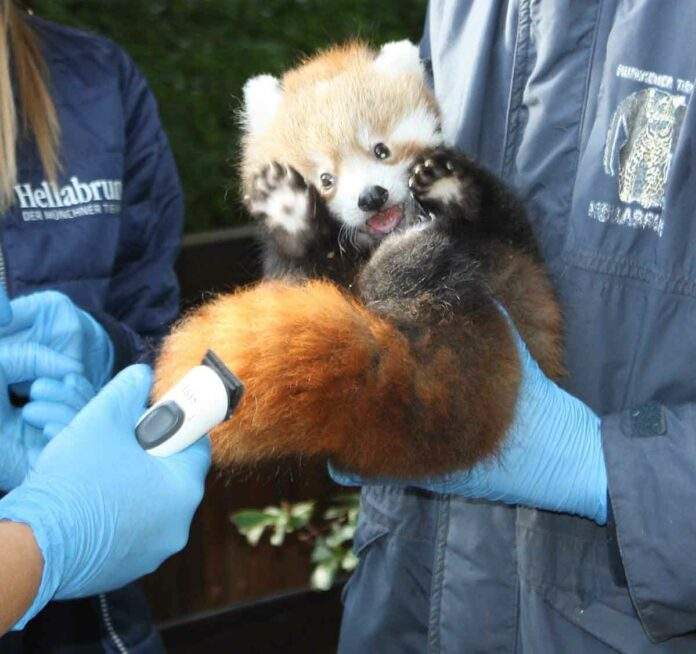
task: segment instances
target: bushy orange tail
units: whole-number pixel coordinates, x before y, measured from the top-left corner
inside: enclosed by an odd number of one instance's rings
[[[193,366],[199,364],[207,350],[211,348],[242,381],[247,390],[235,414],[212,432],[215,460],[222,465],[245,463],[286,455],[320,455],[332,457],[340,466],[368,475],[406,476],[431,473],[470,464],[494,450],[512,415],[518,380],[517,363],[510,341],[501,347],[499,333],[495,352],[472,355],[470,369],[463,374],[460,367],[468,363],[454,354],[464,343],[433,347],[432,337],[427,344],[432,351],[425,359],[400,331],[328,282],[312,281],[300,285],[281,282],[264,282],[247,290],[219,297],[184,319],[165,342],[156,367],[155,397],[160,397]],[[501,321],[502,339],[506,339],[505,321]],[[461,329],[463,341],[472,327]]]

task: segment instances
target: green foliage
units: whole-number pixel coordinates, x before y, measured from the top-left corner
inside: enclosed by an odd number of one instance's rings
[[[328,525],[328,533],[316,535],[311,559],[314,566],[310,581],[311,587],[320,590],[328,590],[332,585],[336,575],[340,571],[347,572],[352,571],[357,564],[358,560],[351,548],[356,528],[359,508],[359,494],[350,494],[334,498],[335,504],[326,510],[323,515],[323,519]]]
[[[303,502],[295,504],[283,504],[279,507],[269,506],[262,510],[256,510],[250,509],[239,511],[232,516],[232,520],[239,532],[245,536],[251,545],[257,545],[266,528],[272,528],[270,543],[275,546],[279,546],[283,544],[286,534],[291,533],[306,526],[313,515],[314,509],[314,502]]]
[[[356,528],[359,506],[359,494],[348,494],[334,497],[332,503],[317,520],[315,516],[316,503],[311,501],[292,504],[283,502],[279,507],[271,506],[261,510],[251,509],[242,510],[232,515],[231,519],[241,534],[245,536],[250,545],[256,546],[267,529],[271,532],[270,543],[275,546],[281,546],[285,541],[286,535],[295,532],[299,532],[300,538],[312,545],[311,561],[313,565],[313,570],[310,580],[311,587],[320,590],[329,589],[338,573],[351,571],[357,564],[357,558],[350,549]]]
[[[59,22],[93,30],[112,38],[127,50],[147,76],[159,101],[162,117],[178,163],[187,198],[187,232],[228,226],[246,220],[239,204],[234,169],[238,136],[233,113],[239,105],[242,85],[249,76],[264,72],[279,73],[303,56],[332,43],[358,36],[376,43],[403,38],[419,39],[427,0],[167,0],[35,0],[31,3],[39,15]]]

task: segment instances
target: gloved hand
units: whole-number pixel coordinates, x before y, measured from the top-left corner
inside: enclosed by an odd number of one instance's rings
[[[80,367],[76,361],[40,346],[28,343],[10,347],[0,341],[0,491],[7,491],[21,484],[49,438],[65,426],[89,399],[91,388],[85,379],[75,373]],[[64,377],[62,381],[45,379],[37,380],[32,387],[31,400],[22,410],[11,405],[9,393],[10,384],[29,381],[46,374],[56,374]]]
[[[134,430],[137,420],[144,411],[152,382],[152,371],[145,365],[135,365],[121,372],[71,423],[46,446],[25,482],[0,501],[0,519],[29,524],[44,558],[42,580],[34,603],[15,628],[20,628],[51,599],[66,599],[87,596],[117,588],[155,569],[168,557],[184,547],[193,515],[203,495],[205,477],[210,465],[210,442],[206,437],[179,454],[166,458],[156,458],[144,452],[136,441]]]
[[[607,475],[602,447],[599,417],[581,401],[567,393],[545,376],[515,329],[514,333],[522,369],[522,378],[516,414],[499,454],[490,460],[481,462],[468,471],[457,472],[407,484],[435,492],[456,494],[471,498],[494,501],[580,515],[591,519],[600,524],[605,524],[607,515]],[[336,482],[346,485],[363,485],[370,482],[330,466],[330,473]]]
[[[12,319],[7,323],[0,326],[0,337],[4,343],[11,345],[26,343],[39,344],[78,361],[83,366],[83,374],[97,390],[111,377],[114,360],[113,345],[103,327],[87,313],[77,307],[67,296],[55,291],[42,291],[30,295],[17,298],[11,301]]]
[[[74,373],[69,373],[61,381],[46,377],[40,377],[30,387],[30,401],[22,408],[22,418],[31,427],[41,430],[47,439],[52,439],[70,423],[75,416],[96,394],[94,387],[81,375]]]

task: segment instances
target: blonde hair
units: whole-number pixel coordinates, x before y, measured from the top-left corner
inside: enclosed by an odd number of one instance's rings
[[[21,116],[22,129],[34,137],[45,173],[50,181],[55,182],[59,167],[58,151],[60,135],[60,128],[55,107],[48,89],[47,78],[47,69],[36,35],[27,22],[22,11],[16,7],[13,0],[0,0],[0,210],[8,209],[13,199],[13,189],[17,179],[17,161],[16,148],[19,130],[18,125],[18,112]],[[15,101],[15,85],[20,97]]]

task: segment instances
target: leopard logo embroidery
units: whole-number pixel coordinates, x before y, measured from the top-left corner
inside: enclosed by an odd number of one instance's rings
[[[665,189],[672,157],[686,109],[685,97],[652,88],[648,88],[629,95],[621,102],[612,117],[606,139],[604,154],[604,169],[607,175],[618,178],[619,198],[626,203],[637,203],[645,209],[659,210],[663,209]]]

